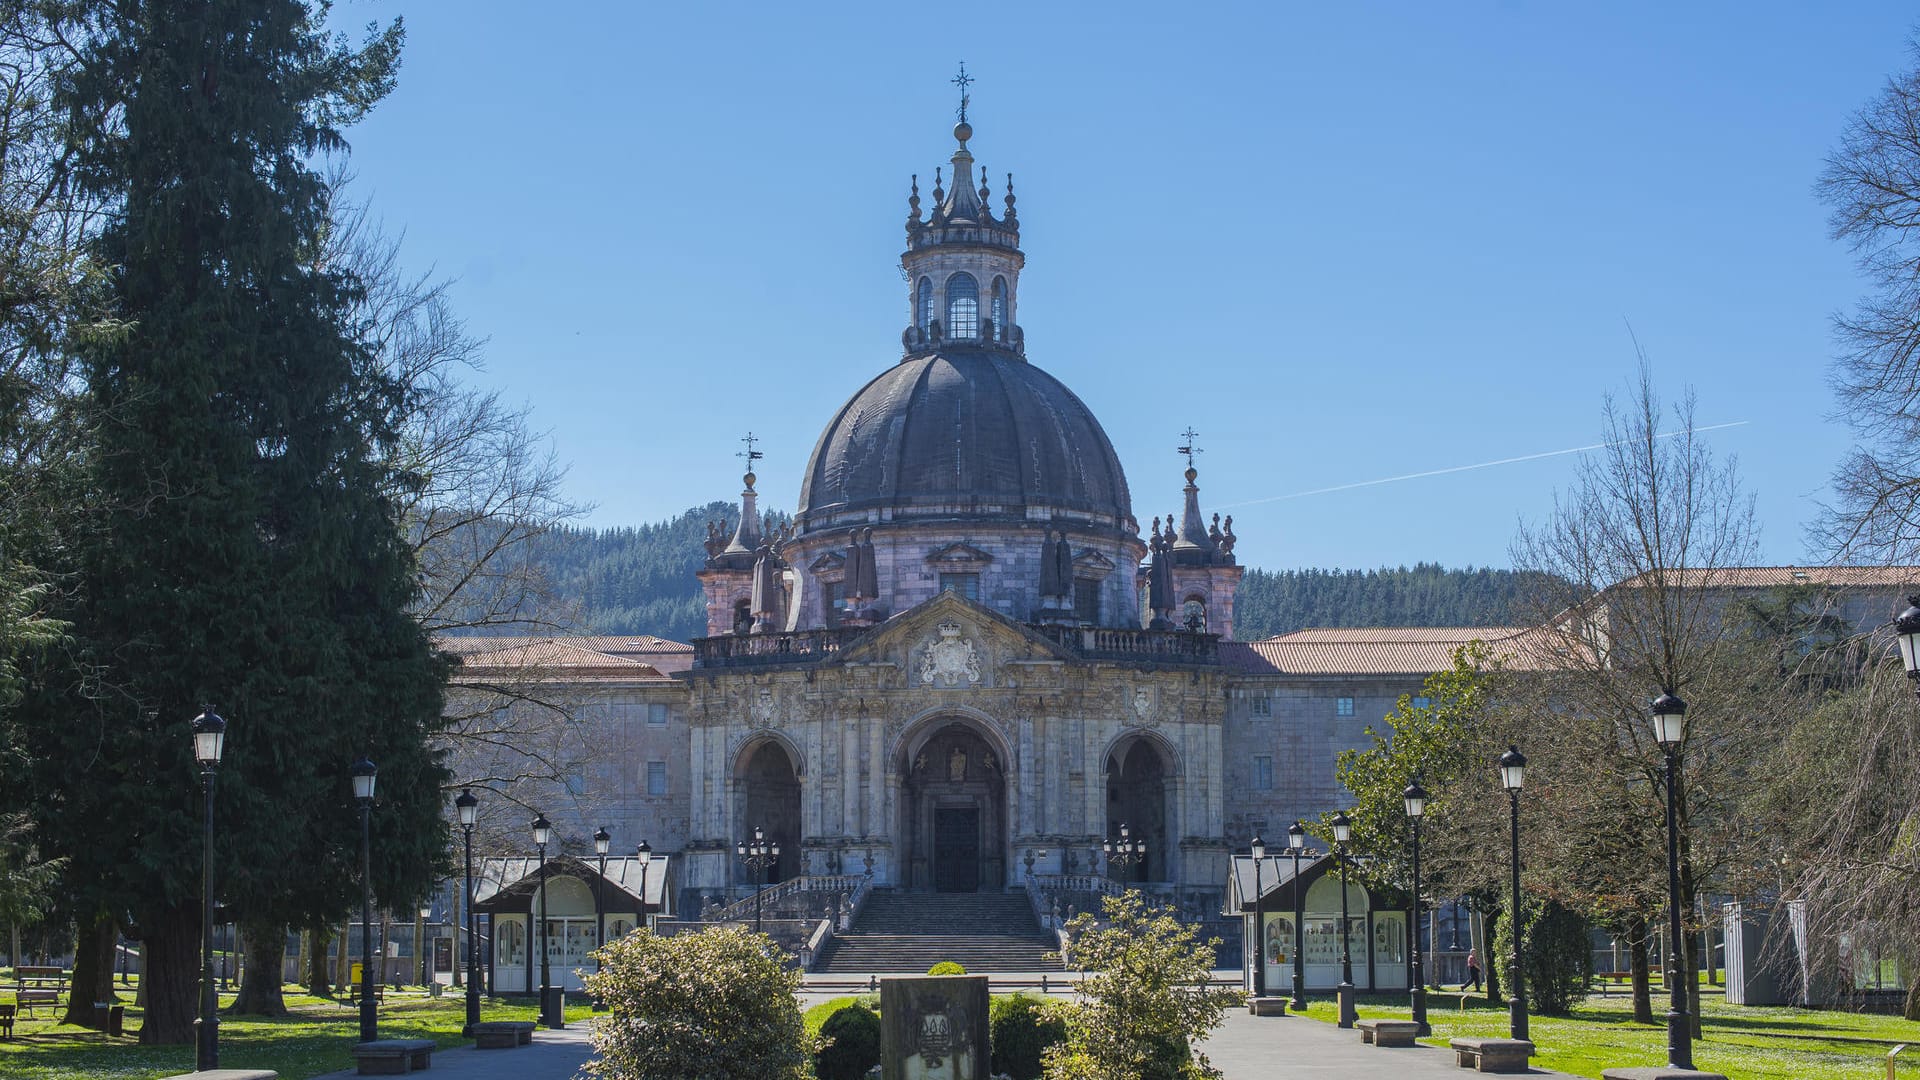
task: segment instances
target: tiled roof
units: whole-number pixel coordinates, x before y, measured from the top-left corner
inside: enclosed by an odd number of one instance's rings
[[[534,671],[572,678],[656,679],[666,677],[655,665],[582,647],[573,638],[485,637],[442,638],[440,647],[461,657],[460,674],[475,675],[504,671],[521,672]]]
[[[537,884],[538,859],[534,857],[485,857],[477,861],[474,885],[474,904],[480,905],[515,887],[526,889]],[[648,861],[645,878],[646,900],[650,910],[664,911],[668,900],[670,856],[655,852]],[[610,887],[622,890],[630,899],[637,897],[641,876],[641,860],[636,856],[609,856],[605,881]],[[579,857],[554,854],[546,859],[549,879],[556,873],[570,873],[590,881],[597,873],[597,857]]]
[[[1798,585],[1812,585],[1834,587],[1892,587],[1899,588],[1920,586],[1920,566],[1796,566],[1789,565],[1712,569],[1698,568],[1668,572],[1668,583],[1682,587],[1771,588]],[[1621,582],[1616,588],[1640,587],[1644,574]]]
[[[1425,675],[1451,667],[1455,650],[1475,639],[1487,643],[1495,655],[1505,657],[1511,667],[1532,667],[1519,640],[1528,630],[1514,627],[1470,627],[1448,628],[1417,627],[1411,628],[1313,628],[1252,642],[1221,642],[1222,661],[1237,671],[1252,674],[1390,674]]]

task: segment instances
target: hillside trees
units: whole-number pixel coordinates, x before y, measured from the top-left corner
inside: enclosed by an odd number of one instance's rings
[[[122,328],[78,348],[91,441],[82,479],[89,507],[71,548],[73,646],[29,700],[36,804],[45,837],[71,860],[67,886],[76,909],[129,919],[146,955],[146,1044],[191,1040],[197,975],[199,802],[186,724],[210,700],[231,721],[216,799],[216,887],[242,923],[286,924],[345,909],[355,890],[356,822],[345,767],[363,753],[382,767],[374,837],[375,889],[385,903],[417,898],[429,886],[446,846],[440,815],[442,771],[428,740],[438,726],[446,665],[409,611],[417,596],[413,559],[392,498],[393,408],[402,392],[348,317],[361,285],[351,274],[317,263],[326,217],[325,186],[306,162],[344,148],[340,132],[389,90],[402,36],[397,22],[354,47],[326,35],[309,6],[289,0],[153,0],[92,10],[67,102],[75,119],[81,189],[117,209],[95,245]]]

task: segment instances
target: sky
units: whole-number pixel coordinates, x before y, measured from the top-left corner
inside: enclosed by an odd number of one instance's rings
[[[898,270],[910,173],[928,181],[951,154],[958,61],[973,75],[970,148],[1000,188],[1014,172],[1025,255],[1019,310],[1029,358],[1072,388],[1101,420],[1123,461],[1140,523],[1179,507],[1182,429],[1199,431],[1202,508],[1234,513],[1241,563],[1268,568],[1505,565],[1517,526],[1542,519],[1575,478],[1580,448],[1601,441],[1603,397],[1626,392],[1642,348],[1665,398],[1692,392],[1712,451],[1736,458],[1757,506],[1765,561],[1818,562],[1804,535],[1850,438],[1829,387],[1833,318],[1865,289],[1812,187],[1847,118],[1910,64],[1914,9],[1887,3],[1024,4],[578,4],[541,10],[494,0],[339,0],[333,18],[345,27],[404,16],[409,39],[397,90],[348,135],[354,194],[403,239],[407,266],[446,278],[470,331],[488,342],[479,382],[526,406],[569,470],[566,489],[593,526],[642,525],[739,492],[741,435],[759,439],[762,505],[792,510],[813,445],[838,406],[898,357],[908,292]]]

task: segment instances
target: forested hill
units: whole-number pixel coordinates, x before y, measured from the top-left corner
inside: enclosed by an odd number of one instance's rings
[[[730,532],[737,515],[736,505],[718,501],[658,524],[608,529],[566,528],[542,539],[540,556],[558,597],[581,606],[579,630],[607,634],[652,634],[682,642],[705,633],[705,610],[695,573],[704,564],[707,521],[716,519]],[[1248,570],[1241,586],[1236,613],[1236,637],[1249,640],[1306,627],[1506,625],[1522,579],[1512,571],[1479,568],[1451,569],[1423,562],[1412,567],[1369,570]]]

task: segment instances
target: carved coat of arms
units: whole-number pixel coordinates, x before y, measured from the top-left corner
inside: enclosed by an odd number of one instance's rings
[[[940,637],[924,646],[920,666],[920,678],[923,684],[931,686],[943,684],[951,688],[964,684],[977,685],[981,680],[979,659],[973,642],[961,636],[963,628],[959,623],[948,622],[938,626]]]
[[[773,723],[775,712],[775,693],[770,687],[760,687],[755,690],[749,704],[749,710],[752,721],[756,726],[767,727]]]
[[[1136,687],[1133,691],[1131,704],[1136,716],[1143,722],[1151,722],[1153,718],[1154,706],[1153,691],[1145,687]]]

